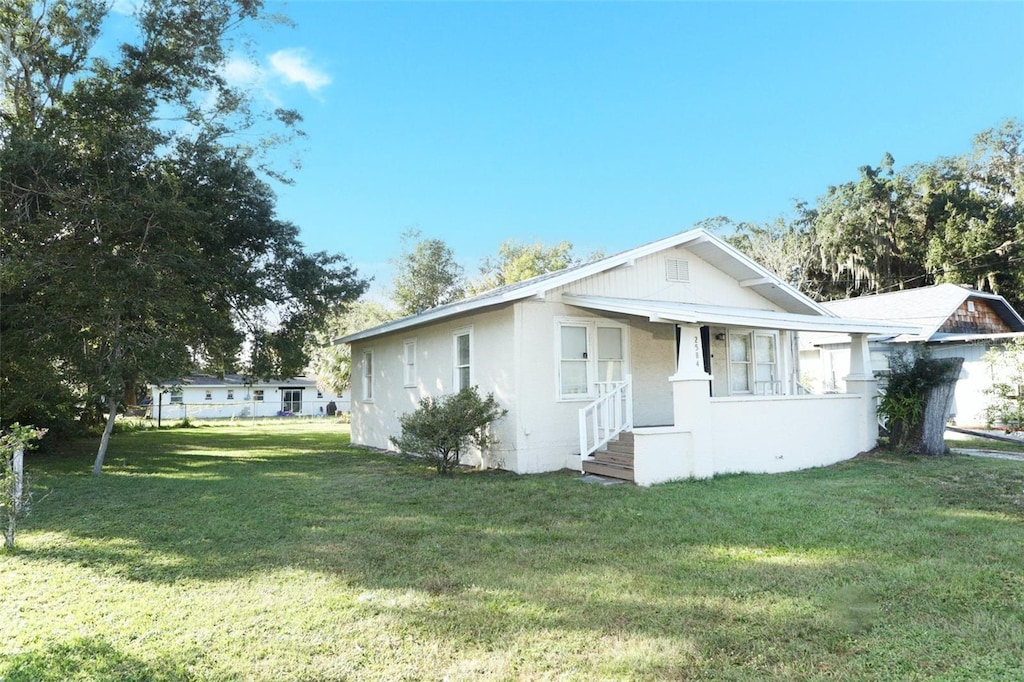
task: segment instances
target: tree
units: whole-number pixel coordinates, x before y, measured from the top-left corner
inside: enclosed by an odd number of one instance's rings
[[[885,420],[890,437],[889,446],[898,451],[907,451],[932,455],[944,454],[947,450],[944,440],[944,435],[951,410],[955,387],[963,362],[963,358],[932,358],[924,356],[910,357],[896,354],[890,364],[891,370],[885,391],[879,403],[878,412]]]
[[[507,410],[499,408],[492,393],[481,399],[477,387],[469,387],[456,393],[435,398],[428,395],[421,400],[416,411],[399,416],[402,432],[399,438],[392,437],[391,441],[405,454],[423,456],[435,466],[439,474],[450,475],[460,463],[461,455],[473,445],[480,450],[483,464],[485,450],[498,441],[489,431],[489,424],[507,414]]]
[[[108,415],[93,471],[100,472],[119,404],[131,384],[179,375],[198,362],[233,364],[243,343],[249,348],[246,371],[262,377],[294,375],[305,366],[304,338],[333,305],[359,296],[367,286],[340,256],[304,252],[295,226],[274,217],[274,192],[254,171],[254,149],[229,143],[230,135],[249,128],[253,120],[247,99],[224,81],[221,70],[230,33],[239,23],[257,18],[260,2],[221,0],[149,1],[139,5],[137,42],[122,45],[116,62],[91,53],[109,5],[91,0],[67,0],[46,4],[21,0],[0,10],[0,34],[13,37],[0,47],[0,69],[4,98],[0,105],[0,214],[3,254],[0,294],[4,299],[2,360],[5,372],[24,379],[39,367],[52,395],[89,403],[101,398]],[[31,379],[25,386],[5,381],[3,400],[25,409],[33,406]],[[277,116],[286,127],[300,120],[294,112],[278,111]],[[187,123],[169,128],[167,117]],[[5,423],[19,416],[5,411]]]
[[[886,153],[878,167],[861,166],[859,181],[830,187],[814,208],[806,209],[804,217],[812,226],[812,245],[828,284],[844,296],[857,295],[929,284],[923,258],[928,241],[921,215],[922,206],[910,175],[894,171],[894,158]]]
[[[799,220],[788,221],[780,217],[770,223],[755,223],[743,222],[733,226],[733,232],[725,237],[726,241],[752,259],[795,287],[802,288],[813,266],[810,244],[811,237],[806,222]]]
[[[1015,308],[1024,305],[1024,200],[1024,128],[1019,120],[1009,120],[998,128],[987,130],[976,135],[972,152],[963,156],[940,160],[923,168],[921,174],[930,233],[934,233],[927,252],[927,267],[936,273],[936,281],[971,284],[977,289],[1003,295]]]
[[[986,418],[989,427],[999,423],[1010,430],[1024,431],[1024,339],[1009,340],[1003,349],[993,347],[981,358],[986,361],[993,383],[984,391],[988,399],[985,410]]]
[[[396,270],[391,297],[401,316],[413,315],[428,309],[456,301],[464,296],[463,268],[456,262],[453,252],[443,240],[422,238],[419,229],[411,228],[402,234],[403,251],[399,257],[390,261]]]
[[[472,293],[479,293],[502,286],[522,281],[544,274],[564,269],[581,263],[582,259],[574,255],[572,243],[564,240],[549,247],[542,242],[521,243],[514,239],[509,239],[500,244],[497,256],[485,258],[480,266],[480,278],[471,284]]]
[[[334,308],[328,315],[322,326],[313,332],[309,338],[307,349],[311,365],[319,387],[338,394],[349,388],[351,379],[351,348],[345,344],[336,344],[335,340],[349,334],[379,325],[395,319],[395,312],[382,303],[368,300],[362,300]]]

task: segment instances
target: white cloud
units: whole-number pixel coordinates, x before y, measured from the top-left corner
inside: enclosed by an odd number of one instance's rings
[[[262,71],[257,65],[246,59],[237,57],[229,60],[224,64],[221,70],[222,74],[229,84],[236,87],[246,87],[260,84],[264,77]]]
[[[302,84],[311,94],[331,83],[331,79],[328,75],[309,64],[305,51],[300,49],[283,49],[270,55],[269,60],[273,73],[288,84]]]

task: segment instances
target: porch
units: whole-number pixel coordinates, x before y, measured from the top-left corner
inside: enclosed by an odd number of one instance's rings
[[[751,376],[764,381],[751,382],[744,393],[723,396],[713,389],[708,350],[708,326],[701,320],[677,325],[676,372],[667,379],[672,391],[672,423],[664,426],[638,426],[633,419],[634,389],[643,390],[650,380],[634,386],[633,377],[599,386],[599,398],[579,412],[580,468],[586,472],[622,478],[644,486],[676,479],[704,478],[723,473],[774,473],[833,464],[875,447],[878,435],[876,416],[877,383],[871,373],[866,332],[852,322],[827,318],[824,324],[843,325],[852,336],[854,349],[845,394],[812,395],[797,384],[796,353],[786,354],[795,344],[785,343],[773,365],[779,372],[761,378],[751,368]],[[782,324],[789,332],[801,322],[808,326],[820,320],[782,319],[777,315],[765,320],[744,319],[744,329]]]

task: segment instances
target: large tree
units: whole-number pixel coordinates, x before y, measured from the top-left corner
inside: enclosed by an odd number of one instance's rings
[[[830,187],[814,208],[805,210],[804,219],[812,224],[813,245],[819,259],[819,266],[829,279],[825,284],[842,295],[855,295],[920,286],[930,283],[924,264],[924,256],[927,243],[920,199],[911,176],[894,171],[894,158],[886,153],[878,167],[861,166],[859,180]]]
[[[390,261],[396,272],[392,285],[391,297],[401,316],[412,315],[434,307],[459,300],[466,294],[462,267],[455,259],[453,251],[443,240],[423,237],[421,231],[411,227],[402,234],[402,253]]]
[[[0,75],[3,87],[0,103],[0,213],[3,255],[0,288],[3,299],[2,344],[4,422],[31,416],[54,417],[52,407],[38,404],[42,398],[74,402],[103,400],[108,417],[93,471],[99,473],[119,405],[134,383],[177,376],[199,361],[233,367],[243,343],[249,350],[242,367],[256,376],[291,375],[305,367],[304,338],[333,304],[358,297],[366,286],[340,256],[304,252],[295,226],[276,218],[272,188],[256,174],[252,149],[229,141],[253,122],[248,100],[222,78],[226,46],[233,28],[260,15],[261,3],[244,0],[150,0],[137,6],[137,33],[112,57],[93,53],[109,4],[93,0],[17,1],[0,7]],[[277,112],[285,126],[300,120],[295,112]]]
[[[938,161],[921,168],[920,179],[924,192],[929,231],[934,235],[929,243],[926,264],[939,281],[969,284],[979,289],[1002,295],[1018,308],[1024,304],[1024,130],[1020,121],[1011,120],[996,128],[984,131],[975,137],[972,151],[962,156]]]
[[[485,258],[480,266],[480,277],[470,285],[472,292],[476,293],[525,280],[539,275],[564,269],[581,263],[582,259],[574,254],[572,243],[564,240],[548,247],[544,242],[524,243],[514,239],[509,239],[500,244],[497,256]]]
[[[368,300],[361,300],[353,303],[336,307],[327,317],[322,326],[309,336],[307,350],[310,356],[310,363],[319,387],[339,394],[349,388],[351,379],[351,350],[348,345],[334,343],[338,338],[382,324],[395,319],[396,312],[382,302]]]

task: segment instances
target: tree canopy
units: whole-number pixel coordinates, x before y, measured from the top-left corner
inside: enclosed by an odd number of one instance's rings
[[[399,256],[391,260],[396,272],[392,285],[391,297],[401,316],[412,315],[431,308],[460,300],[465,294],[465,285],[462,266],[456,261],[453,251],[443,240],[423,237],[419,229],[411,228],[402,235],[403,250]]]
[[[892,155],[885,154],[878,166],[861,166],[858,179],[830,187],[814,204],[798,204],[795,219],[764,224],[736,223],[723,218],[714,223],[715,228],[732,231],[730,242],[816,299],[832,299],[950,282],[1001,295],[1020,310],[1024,303],[1024,163],[1024,134],[1020,120],[1011,120],[975,136],[972,151],[960,156],[940,159],[897,170]]]
[[[135,41],[122,44],[114,58],[95,51],[110,4],[93,0],[14,1],[0,9],[0,34],[11,37],[0,44],[0,188],[2,332],[2,419],[47,425],[76,414],[76,406],[103,399],[109,418],[97,462],[98,471],[119,401],[129,399],[133,383],[174,378],[200,364],[264,377],[293,375],[305,367],[304,336],[317,326],[332,304],[357,298],[367,287],[342,256],[305,252],[297,227],[275,216],[275,197],[269,184],[261,178],[255,148],[231,142],[239,132],[253,130],[257,119],[245,94],[233,89],[221,74],[227,45],[239,25],[260,18],[261,3],[248,0],[149,0],[137,6]],[[285,130],[301,120],[296,112],[278,111],[275,115]]]

